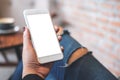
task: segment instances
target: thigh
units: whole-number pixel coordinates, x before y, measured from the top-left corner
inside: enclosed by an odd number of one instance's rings
[[[70,36],[68,31],[64,31],[64,34],[62,36],[62,40],[60,42],[61,46],[65,47],[64,48],[64,51],[63,52],[64,58],[61,60],[55,62],[51,70],[46,79],[47,80],[51,80],[52,76],[53,78],[53,80],[64,80],[64,74],[67,62],[69,58],[73,53],[73,52],[79,48],[84,47],[80,44],[74,39]]]
[[[109,71],[99,62],[97,61],[99,60],[97,60],[93,57],[91,53],[89,53],[80,58],[71,65],[70,66],[66,68],[65,75],[65,80],[117,80],[113,74]]]

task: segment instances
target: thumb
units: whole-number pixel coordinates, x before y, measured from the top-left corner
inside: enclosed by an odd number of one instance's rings
[[[29,28],[25,28],[25,30],[23,36],[23,46],[26,47],[30,47],[28,46],[32,45],[30,34],[29,30],[27,29]]]

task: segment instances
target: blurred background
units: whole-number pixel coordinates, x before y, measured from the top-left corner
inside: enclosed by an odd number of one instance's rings
[[[92,51],[94,56],[108,69],[117,77],[119,77],[120,75],[120,0],[0,0],[0,18],[5,17],[11,17],[15,19],[15,25],[21,27],[25,26],[25,24],[23,16],[23,10],[26,9],[42,9],[49,8],[51,15],[52,15],[53,23],[61,26],[65,29],[69,30],[72,36],[83,45],[87,47],[90,51]],[[15,66],[11,67],[2,67],[0,64],[0,79],[3,80],[7,80],[10,75],[11,75],[15,68]],[[7,56],[9,57],[16,58],[13,54],[12,56]],[[2,58],[3,57],[0,57],[0,61]],[[12,51],[13,50],[9,51],[8,52],[8,53]],[[13,61],[16,60],[15,58]]]

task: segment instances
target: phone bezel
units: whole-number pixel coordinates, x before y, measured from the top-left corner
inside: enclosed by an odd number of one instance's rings
[[[51,62],[62,59],[63,57],[63,55],[62,50],[60,53],[48,56],[40,57],[38,57],[38,61],[42,64],[46,63]],[[40,14],[46,14],[46,13],[50,15],[48,10],[47,9],[45,10],[33,9],[29,9],[31,10],[24,10],[23,14],[24,14],[25,21],[27,25],[28,29],[29,27],[30,32],[31,32],[28,21],[27,20],[27,15],[31,15]],[[34,47],[34,42],[32,40],[33,45]],[[56,37],[57,39],[57,34]],[[31,37],[32,37],[32,36],[31,35]],[[60,44],[59,45],[60,47]]]

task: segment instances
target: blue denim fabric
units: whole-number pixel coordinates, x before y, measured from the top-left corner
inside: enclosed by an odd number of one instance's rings
[[[68,31],[64,31],[64,34],[62,36],[62,41],[61,39],[60,43],[64,48],[64,53],[63,51],[64,58],[61,60],[57,61],[54,63],[52,68],[49,74],[46,79],[47,80],[63,80],[64,79],[64,75],[65,67],[64,67],[67,63],[67,61],[73,52],[77,49],[83,46],[81,46],[81,45],[70,36]],[[16,70],[11,78],[11,80],[21,80],[22,78],[22,69],[23,69],[22,65],[22,61],[20,61],[18,67],[17,66]]]
[[[100,64],[102,63],[100,63],[90,54],[88,54],[82,57],[70,65],[71,66],[65,67],[65,66],[69,58],[74,51],[81,47],[82,47],[79,43],[72,38],[67,31],[65,31],[62,37],[62,41],[60,43],[64,48],[64,56],[63,60],[56,61],[53,65],[53,66],[50,72],[46,78],[46,80],[117,80],[105,67]],[[22,69],[23,69],[22,65],[22,61],[20,61],[18,66],[17,67],[15,72],[11,78],[10,80],[22,80]]]
[[[14,73],[9,80],[22,80],[22,75],[23,65],[22,60],[21,60],[16,68],[15,72]]]
[[[62,41],[61,39],[60,43],[64,48],[64,53],[63,51],[64,56],[65,57],[61,60],[55,62],[49,74],[45,80],[64,80],[65,68],[67,67],[65,67],[69,58],[73,52],[79,48],[84,47],[80,44],[74,39],[70,36],[68,31],[64,31],[64,35],[62,37]]]
[[[93,57],[91,53],[89,53],[85,55],[81,58],[80,58],[68,67],[66,68],[65,75],[65,80],[118,80],[118,79],[114,77],[116,76],[114,76],[100,63]]]

